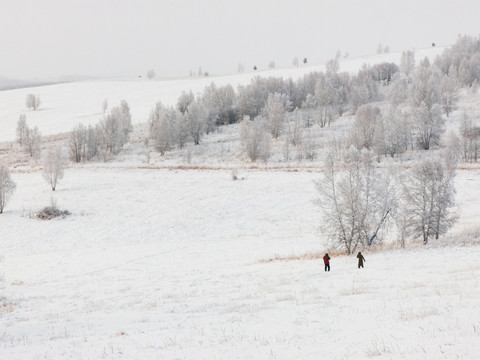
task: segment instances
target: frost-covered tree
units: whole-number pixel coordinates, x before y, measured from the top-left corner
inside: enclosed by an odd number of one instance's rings
[[[408,214],[408,231],[412,236],[422,238],[424,245],[433,237],[438,239],[440,235],[446,233],[456,220],[455,214],[452,210],[455,204],[455,191],[453,182],[457,163],[457,159],[453,152],[448,151],[443,158],[427,159],[421,161],[411,169],[403,185],[403,200],[406,214]]]
[[[443,75],[440,84],[440,92],[441,102],[444,112],[448,118],[450,114],[454,109],[457,98],[458,88],[458,82],[455,75],[455,71],[451,71],[448,75]]]
[[[336,155],[333,151],[327,155],[323,169],[323,178],[315,183],[320,195],[319,203],[325,219],[324,228],[334,240],[336,244],[345,250],[349,254],[353,253],[358,247],[369,246],[382,241],[386,227],[396,208],[396,195],[395,188],[390,180],[377,172],[371,152],[365,149],[360,151],[353,147]]]
[[[296,146],[300,145],[303,137],[303,128],[302,126],[304,121],[303,118],[303,112],[299,109],[295,109],[294,111],[288,114],[287,119],[287,127],[286,125],[287,133],[287,142],[292,145]]]
[[[337,113],[336,104],[337,104],[336,97],[336,93],[330,81],[327,80],[325,76],[318,79],[315,86],[314,99],[316,105],[319,111],[318,115],[318,123],[320,127],[324,127],[332,122],[336,117]]]
[[[17,141],[22,147],[24,144],[27,136],[28,130],[28,128],[26,120],[26,116],[25,114],[21,114],[18,119],[17,123],[16,132]]]
[[[26,97],[26,107],[30,109],[37,110],[39,107],[41,102],[40,99],[39,95],[29,94]]]
[[[185,118],[186,126],[188,130],[189,134],[193,140],[195,145],[199,145],[201,137],[205,131],[207,123],[208,113],[205,107],[202,102],[195,101],[189,105],[185,114]]]
[[[118,111],[118,118],[123,136],[122,142],[122,146],[128,141],[130,133],[133,129],[131,121],[131,117],[130,108],[128,104],[125,100],[121,100],[120,105],[117,107]],[[112,111],[116,111],[115,107]]]
[[[360,106],[367,103],[379,100],[381,98],[378,89],[377,82],[373,79],[371,74],[370,69],[367,65],[364,65],[357,75],[353,77],[351,82],[350,101],[354,111]]]
[[[440,104],[440,92],[441,72],[435,65],[431,65],[429,60],[426,57],[417,68],[413,76],[412,84],[410,94],[410,99],[412,106],[417,107],[423,105],[429,110],[436,104]]]
[[[89,125],[87,129],[86,140],[86,146],[85,159],[90,160],[98,156],[100,149],[101,145],[102,133],[102,129],[100,124],[96,124],[95,126]]]
[[[16,186],[15,182],[11,178],[10,172],[7,166],[0,164],[0,214],[2,213],[6,205],[10,198],[13,194],[15,190]]]
[[[394,157],[396,155],[402,153],[407,150],[409,145],[411,142],[411,137],[410,124],[407,116],[402,112],[397,109],[393,108],[382,115],[377,125],[376,133],[374,143],[375,143],[374,147],[375,151],[378,155],[382,155]]]
[[[315,96],[311,94],[308,94],[306,98],[303,102],[301,108],[303,112],[304,126],[307,129],[313,126],[316,121],[320,116]]]
[[[336,85],[337,74],[333,72],[329,72],[326,76],[319,77],[315,85],[314,95],[318,111],[318,124],[322,127],[329,125],[340,115],[340,104],[341,100],[340,96],[339,89]]]
[[[235,91],[231,85],[228,85],[218,88],[217,93],[217,104],[218,108],[217,115],[217,125],[223,125],[235,123],[237,120],[237,116],[235,107],[236,97]]]
[[[387,92],[387,97],[392,107],[396,108],[397,107],[404,102],[405,102],[408,97],[409,89],[408,81],[408,77],[402,73],[397,73],[392,76],[392,81],[389,86]]]
[[[154,69],[150,69],[147,73],[147,75],[146,73],[148,79],[151,80],[156,76],[155,70]]]
[[[117,153],[129,139],[129,134],[132,130],[130,109],[128,103],[124,100],[122,100],[119,106],[113,107],[105,118],[101,120],[98,127],[96,127],[96,138],[98,139],[98,143],[102,149],[104,155]]]
[[[51,187],[52,191],[55,191],[58,183],[64,176],[64,171],[66,167],[66,158],[61,148],[59,148],[48,150],[46,154],[44,155],[42,175],[47,182]]]
[[[247,114],[252,119],[261,114],[264,107],[270,94],[278,93],[283,94],[289,94],[288,86],[282,78],[272,78],[274,77],[267,78],[255,77],[248,86],[239,86],[238,90],[237,103],[238,115],[242,117]]]
[[[149,134],[150,139],[154,139],[155,133],[159,123],[164,115],[165,111],[165,108],[163,104],[159,101],[158,101],[150,113],[148,120],[148,124]]]
[[[460,136],[461,150],[463,161],[468,162],[477,162],[480,155],[480,127],[465,113],[463,116],[462,122],[460,126]]]
[[[447,49],[437,58],[436,63],[443,73],[450,75],[453,68],[456,73],[459,83],[465,86],[472,86],[476,82],[480,81],[480,36],[473,37],[466,35],[460,35],[455,43]]]
[[[358,149],[365,148],[369,150],[373,148],[376,132],[379,125],[382,120],[382,116],[380,108],[369,105],[364,105],[357,109],[354,123],[350,133],[351,143]]]
[[[159,101],[152,111],[149,118],[149,124],[150,136],[154,141],[154,148],[163,155],[175,145],[178,141],[178,125],[181,120],[181,116],[177,109],[164,107]]]
[[[432,145],[436,145],[439,143],[441,136],[445,131],[444,124],[444,119],[442,118],[440,104],[435,104],[430,110],[424,102],[423,104],[413,109],[411,116],[411,123],[413,135],[419,148],[425,150],[429,150]]]
[[[87,127],[81,123],[74,127],[74,128],[70,134],[68,147],[68,151],[70,160],[75,162],[90,161],[99,155],[100,150],[105,151],[104,127],[102,122],[93,126],[91,124]]]
[[[24,143],[24,145],[28,152],[30,156],[34,158],[34,159],[38,159],[40,155],[41,151],[41,134],[37,127],[36,126],[32,129],[31,129],[27,127],[26,136]]]
[[[120,124],[118,115],[117,111],[114,111],[109,114],[100,123],[100,134],[101,144],[102,150],[105,155],[110,154],[116,154],[120,150],[123,145],[124,136],[123,134],[123,130]]]
[[[205,88],[199,101],[201,101],[203,106],[207,112],[206,125],[205,130],[207,134],[214,131],[216,127],[218,121],[219,115],[219,103],[217,87],[214,83],[212,83]]]
[[[412,73],[414,69],[415,65],[415,55],[413,51],[405,51],[407,52],[402,52],[400,64],[400,71],[408,78]]]
[[[435,65],[431,65],[429,59],[425,58],[415,72],[413,77],[410,94],[411,116],[412,129],[418,145],[422,149],[428,150],[432,144],[437,144],[441,135],[444,131],[444,121],[441,115],[442,114],[440,102],[441,101],[440,90],[441,74],[439,70]]]
[[[285,119],[286,113],[290,108],[290,101],[288,95],[284,94],[276,93],[271,93],[268,97],[267,101],[263,110],[263,115],[268,121],[268,126],[269,130],[273,137],[273,138],[277,139],[283,131],[285,123]]]
[[[195,96],[194,95],[191,91],[189,92],[182,91],[182,92],[178,99],[176,106],[179,111],[184,115],[187,110],[189,105],[195,100]]]
[[[383,63],[373,65],[370,69],[370,73],[373,80],[381,83],[388,86],[391,82],[394,75],[399,71],[399,67],[394,63],[383,62]]]
[[[248,116],[245,116],[241,124],[241,132],[240,136],[243,149],[252,162],[262,158],[266,163],[270,155],[270,150],[271,146],[270,141],[270,136],[266,133],[267,120],[259,116],[252,121]]]
[[[80,123],[74,128],[70,134],[69,141],[69,156],[71,160],[77,163],[81,162],[82,160],[86,160],[87,135],[87,129],[84,125]]]
[[[303,137],[301,143],[301,152],[300,154],[302,159],[314,160],[316,153],[317,143],[315,135],[309,130],[311,129],[307,129],[307,131],[303,131]]]
[[[366,85],[362,83],[354,82],[351,88],[350,98],[352,107],[354,111],[356,111],[358,107],[369,102],[369,91],[367,85]]]

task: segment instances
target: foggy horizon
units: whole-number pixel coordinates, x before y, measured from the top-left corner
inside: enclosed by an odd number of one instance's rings
[[[21,80],[50,79],[68,76],[111,77],[129,77],[144,76],[149,69],[154,69],[158,77],[183,77],[192,72],[196,75],[200,67],[211,75],[236,73],[238,64],[243,64],[246,72],[256,66],[260,69],[267,69],[269,61],[274,61],[277,67],[292,66],[292,58],[307,58],[309,64],[322,63],[334,57],[337,51],[352,57],[374,54],[379,44],[389,47],[391,52],[429,47],[434,41],[438,46],[453,44],[458,35],[478,35],[476,15],[480,12],[480,3],[473,0],[451,1],[382,1],[370,0],[359,3],[353,0],[312,2],[308,1],[241,1],[224,2],[211,0],[199,2],[189,0],[171,1],[71,1],[48,0],[42,1],[14,1],[0,0],[0,45],[2,52],[0,59],[0,76]]]

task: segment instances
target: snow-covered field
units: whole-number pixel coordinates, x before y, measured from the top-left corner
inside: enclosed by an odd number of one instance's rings
[[[317,162],[287,163],[272,159],[273,166],[243,164],[238,151],[238,124],[206,137],[188,162],[183,158],[186,151],[173,151],[163,157],[152,152],[148,165],[141,142],[141,126],[137,126],[134,140],[112,161],[71,166],[55,192],[49,190],[37,167],[19,166],[11,170],[18,189],[0,218],[0,270],[5,276],[5,287],[0,289],[0,359],[313,359],[478,359],[480,352],[480,257],[478,217],[480,206],[480,168],[476,165],[461,166],[456,181],[459,220],[445,239],[450,245],[424,247],[413,243],[408,248],[365,254],[366,269],[356,269],[356,258],[332,255],[332,272],[324,273],[322,259],[279,261],[267,260],[325,253],[329,245],[320,228],[321,222],[314,182],[319,178]],[[208,83],[244,85],[258,72],[223,77],[164,81],[129,80],[93,81],[0,92],[0,141],[14,141],[17,116],[24,110],[25,95],[32,92],[42,97],[41,110],[26,112],[29,126],[37,125],[43,134],[52,135],[71,130],[78,122],[89,123],[99,121],[102,101],[107,98],[111,107],[124,98],[130,103],[134,124],[144,123],[155,101],[173,105],[182,90],[201,91]],[[44,221],[33,219],[33,214],[53,201],[73,214],[63,219]],[[259,73],[263,76],[295,77],[323,68],[311,66],[298,69],[278,69]],[[474,111],[478,110],[478,96],[463,96],[460,108]],[[367,58],[341,60],[342,70],[356,71]],[[399,60],[400,52],[373,56],[369,63]],[[434,57],[442,48],[417,51],[416,58]],[[454,128],[461,116],[457,111],[446,126]],[[233,182],[230,168],[239,168],[238,180]],[[3,157],[9,150],[9,145],[2,144]],[[341,130],[341,120],[333,128]]]
[[[310,173],[246,171],[240,174],[245,180],[233,181],[228,171],[157,170],[86,167],[70,169],[54,197],[59,207],[74,213],[65,219],[44,222],[30,218],[29,214],[50,203],[51,194],[38,173],[13,175],[19,190],[0,221],[6,287],[1,293],[7,300],[0,316],[0,359],[319,359],[362,359],[367,358],[410,359],[475,359],[480,351],[480,247],[417,248],[365,255],[367,268],[358,270],[354,257],[332,257],[332,272],[325,274],[321,260],[259,262],[276,256],[300,255],[309,252],[322,252],[328,247],[318,230],[319,213],[313,202],[315,195],[313,181],[318,176]],[[480,188],[465,190],[472,174],[462,171],[459,176],[459,201],[469,206],[460,210],[462,217],[454,232],[473,226],[469,221],[480,206]]]

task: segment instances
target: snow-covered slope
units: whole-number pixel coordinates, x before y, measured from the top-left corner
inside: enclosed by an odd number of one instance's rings
[[[267,261],[307,254],[323,254],[328,248],[328,240],[321,230],[321,213],[315,204],[318,163],[276,161],[272,168],[259,164],[249,167],[238,158],[238,124],[207,136],[190,161],[181,159],[190,149],[174,151],[165,155],[151,154],[148,165],[137,127],[136,138],[111,162],[73,165],[53,193],[34,165],[12,167],[17,190],[0,218],[0,272],[5,274],[4,288],[0,287],[0,359],[191,359],[392,359],[476,359],[480,351],[480,286],[478,211],[480,204],[479,170],[475,164],[461,167],[456,178],[458,221],[448,235],[450,246],[428,247],[410,246],[402,250],[365,254],[366,269],[357,269],[355,257],[332,255],[332,272],[324,273],[321,259],[294,261]],[[14,140],[17,115],[23,110],[26,93],[40,94],[43,104],[38,112],[27,112],[29,126],[37,126],[46,135],[70,130],[77,122],[94,123],[100,118],[101,104],[106,97],[111,106],[126,98],[132,109],[134,123],[144,122],[155,101],[173,104],[182,90],[200,91],[213,80],[218,84],[246,84],[256,75],[292,77],[323,69],[322,65],[219,77],[162,81],[124,80],[92,81],[0,92],[0,140]],[[341,71],[357,71],[364,62],[398,61],[401,53],[394,53],[341,61]],[[63,219],[44,221],[34,219],[33,214],[53,201],[73,214]],[[459,106],[462,110],[478,110],[478,95],[463,96]],[[416,52],[417,59],[436,56],[440,47]],[[337,122],[327,131],[340,131],[349,119]],[[230,167],[239,167],[238,180],[232,181]],[[19,146],[4,146],[1,150],[15,154]],[[448,121],[459,122],[459,110]],[[191,169],[181,171],[182,163]]]
[[[455,247],[401,250],[375,254],[365,253],[366,269],[357,269],[355,257],[332,256],[331,273],[324,273],[322,259],[284,262],[259,262],[273,257],[325,251],[327,247],[319,229],[319,213],[313,202],[315,195],[313,181],[318,176],[309,173],[244,171],[239,174],[244,180],[232,181],[228,171],[182,171],[102,168],[94,165],[70,170],[54,195],[38,173],[16,173],[17,193],[0,219],[2,266],[6,279],[6,288],[1,290],[0,309],[0,359],[206,359],[371,359],[475,359],[480,351],[480,286],[479,247]],[[471,174],[461,171],[458,198],[468,206],[461,218],[474,221],[480,204],[480,188],[468,189]],[[53,195],[59,207],[74,213],[65,219],[44,222],[30,218],[30,213],[50,203]],[[469,222],[462,222],[456,230],[463,230]]]
[[[150,112],[156,102],[160,101],[166,105],[174,105],[182,91],[200,92],[208,85],[213,82],[219,86],[230,84],[235,87],[239,85],[247,85],[255,76],[270,77],[279,77],[296,79],[313,71],[324,71],[324,65],[311,65],[295,68],[275,69],[231,75],[227,76],[150,81],[143,79],[103,80],[78,82],[31,88],[4,91],[0,91],[0,142],[14,140],[16,124],[18,117],[21,113],[26,113],[29,127],[37,126],[44,136],[64,132],[71,131],[74,126],[81,122],[85,125],[95,123],[102,117],[102,104],[105,98],[111,107],[119,104],[120,100],[125,99],[131,107],[133,124],[146,122]],[[385,61],[400,63],[401,52],[396,52],[356,58],[345,58],[340,60],[340,71],[357,72],[365,62],[371,65]],[[25,108],[25,98],[28,93],[39,94],[42,103],[38,111],[30,111]],[[416,59],[421,59],[425,57],[433,58],[443,51],[443,46],[419,50],[415,52]]]

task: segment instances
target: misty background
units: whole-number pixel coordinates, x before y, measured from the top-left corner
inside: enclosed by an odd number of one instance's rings
[[[199,67],[211,74],[235,73],[240,62],[248,72],[256,65],[260,69],[267,69],[269,61],[275,61],[276,67],[291,66],[294,57],[307,58],[310,64],[322,63],[333,57],[338,50],[352,57],[375,53],[380,43],[394,51],[428,47],[434,42],[438,45],[452,44],[459,34],[477,35],[480,2],[476,0],[389,0],[324,0],[320,1],[250,0],[235,1],[207,0],[202,1],[184,0],[0,0],[0,76],[26,80],[41,80],[58,79],[65,76],[118,77],[144,76],[149,69],[154,69],[158,77],[186,76],[192,71],[197,74]]]

